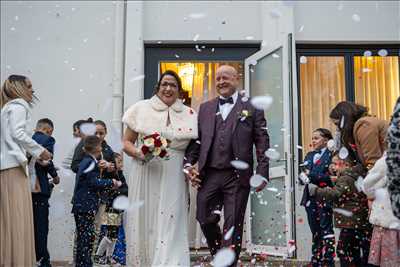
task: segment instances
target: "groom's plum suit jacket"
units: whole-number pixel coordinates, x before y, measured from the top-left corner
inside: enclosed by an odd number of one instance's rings
[[[233,156],[232,160],[239,160],[248,163],[250,167],[245,170],[238,170],[239,177],[242,186],[249,187],[249,180],[253,173],[253,146],[255,146],[257,162],[256,173],[268,179],[269,177],[269,160],[264,153],[269,147],[269,136],[267,132],[266,123],[263,110],[257,110],[251,105],[250,100],[243,101],[241,96],[239,95],[235,105],[231,111],[234,112],[235,119],[232,132],[232,146]],[[206,179],[205,174],[205,169],[214,138],[217,112],[219,102],[217,97],[200,105],[198,117],[198,139],[191,141],[186,151],[185,155],[184,164],[189,163],[193,165],[198,161],[198,167],[201,179]]]

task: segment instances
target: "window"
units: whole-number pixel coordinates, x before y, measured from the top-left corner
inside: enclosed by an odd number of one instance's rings
[[[320,127],[327,128],[333,131],[336,129],[329,119],[330,110],[339,102],[346,100],[355,102],[368,107],[370,114],[389,121],[396,99],[400,96],[399,79],[399,50],[389,46],[377,47],[366,46],[360,47],[330,46],[332,47],[323,46],[297,45],[298,79],[300,102],[300,120],[301,130],[299,142],[303,145],[303,153],[307,153],[310,149],[311,135],[313,130]]]

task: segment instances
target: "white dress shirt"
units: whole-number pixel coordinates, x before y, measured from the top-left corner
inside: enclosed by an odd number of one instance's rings
[[[238,98],[238,91],[237,91],[231,96],[233,100],[233,104],[229,103],[225,103],[224,105],[219,104],[219,111],[223,119],[223,120],[227,120],[226,119],[233,108]],[[224,99],[228,99],[224,97],[222,97],[224,96],[219,96],[219,98]]]

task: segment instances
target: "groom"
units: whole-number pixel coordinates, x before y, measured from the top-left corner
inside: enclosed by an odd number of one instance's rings
[[[186,176],[191,182],[194,187],[198,188],[196,217],[200,224],[207,241],[211,254],[215,255],[221,247],[231,247],[236,252],[235,266],[241,250],[243,225],[246,207],[250,189],[249,179],[253,174],[253,144],[256,149],[257,164],[256,173],[268,179],[268,159],[264,153],[269,147],[269,137],[266,129],[266,122],[263,110],[257,110],[244,98],[238,93],[239,78],[237,70],[231,66],[223,65],[216,70],[216,87],[219,97],[203,103],[200,107],[198,117],[199,139],[191,141],[186,151],[184,161],[184,169]],[[248,164],[248,168],[235,169],[230,162],[235,160],[239,160]],[[222,233],[218,224],[222,207],[224,207],[224,224]],[[261,191],[267,183],[263,182],[256,190]],[[198,163],[198,171],[193,165]]]

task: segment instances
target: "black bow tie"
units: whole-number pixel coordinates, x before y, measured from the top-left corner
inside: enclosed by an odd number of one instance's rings
[[[219,104],[222,105],[226,104],[227,103],[233,104],[233,99],[234,98],[230,97],[226,99],[219,98]]]

